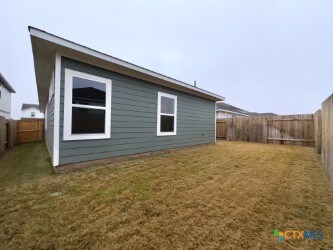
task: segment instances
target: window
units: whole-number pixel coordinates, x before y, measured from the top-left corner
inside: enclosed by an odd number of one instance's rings
[[[111,80],[104,78],[76,71],[65,69],[65,94],[64,117],[64,140],[74,140],[97,139],[101,139],[110,138],[111,122]]]
[[[35,118],[33,117],[35,117],[35,112],[31,112],[31,117]]]
[[[158,101],[157,122],[157,136],[159,136],[176,135],[177,125],[177,96],[167,94],[160,92],[158,92]]]

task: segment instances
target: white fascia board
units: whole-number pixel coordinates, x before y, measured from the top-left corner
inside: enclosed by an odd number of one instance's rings
[[[193,86],[166,76],[144,68],[127,62],[89,48],[51,34],[33,27],[29,27],[30,35],[60,45],[85,54],[101,59],[132,70],[163,80],[200,93],[204,94],[213,98],[217,100],[225,100],[224,97]]]

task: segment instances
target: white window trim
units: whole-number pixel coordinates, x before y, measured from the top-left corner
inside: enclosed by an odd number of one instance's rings
[[[63,141],[76,140],[85,140],[106,139],[111,138],[111,103],[112,83],[111,79],[109,79],[68,69],[65,69],[65,82],[64,115]],[[106,85],[106,106],[104,107],[76,104],[72,104],[72,93],[73,77],[77,77],[107,84]],[[105,110],[105,133],[101,134],[71,134],[72,122],[72,107],[77,107],[97,109]]]
[[[157,136],[167,136],[176,135],[177,133],[177,96],[161,92],[158,92],[157,119]],[[174,116],[174,131],[172,132],[161,132],[160,129],[161,119],[161,115],[172,116]],[[161,97],[165,97],[169,98],[174,99],[175,103],[174,108],[175,113],[173,115],[164,113],[161,113]]]

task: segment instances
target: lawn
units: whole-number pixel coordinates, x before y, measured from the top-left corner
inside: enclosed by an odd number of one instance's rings
[[[318,158],[313,148],[305,147],[258,144],[225,141],[218,144],[178,150],[170,153],[145,157],[101,166],[92,167],[69,173],[55,174],[50,165],[46,149],[44,143],[31,143],[18,146],[0,156],[0,249],[35,248],[182,248],[319,248],[333,249],[333,196],[329,189]],[[322,230],[325,237],[321,240],[290,239],[280,243],[272,235],[274,229],[285,230]]]

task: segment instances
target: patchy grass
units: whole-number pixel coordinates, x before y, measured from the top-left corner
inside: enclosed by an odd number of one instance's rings
[[[49,163],[45,146],[41,143],[30,143],[15,148],[0,157],[0,249],[33,248],[203,248],[333,248],[333,199],[322,171],[318,157],[312,148],[304,147],[256,144],[233,142],[222,142],[212,145],[175,151],[171,153],[95,167],[64,174],[54,174]],[[324,240],[302,240],[292,239],[279,243],[272,237],[273,229],[324,230]]]
[[[1,182],[0,186],[11,186],[15,185],[26,184],[27,182],[32,181],[45,176],[50,175],[54,172],[51,166],[50,168],[50,158],[46,152],[44,144],[39,142],[33,142],[24,144],[19,147],[12,149],[4,154],[0,155],[0,180]]]

